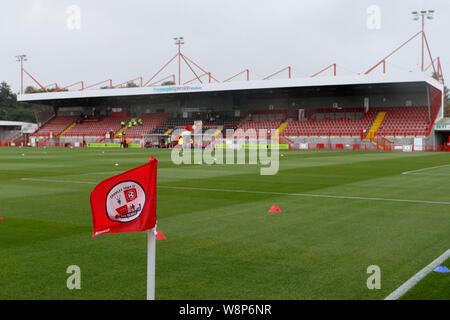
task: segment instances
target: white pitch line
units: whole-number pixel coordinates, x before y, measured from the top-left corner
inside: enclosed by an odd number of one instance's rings
[[[450,205],[450,202],[419,200],[383,198],[362,197],[354,196],[329,195],[325,194],[294,193],[270,192],[258,191],[242,190],[218,189],[208,188],[186,187],[159,186],[158,186],[158,188],[175,189],[182,190],[203,191],[224,192],[239,193],[262,194],[272,195],[289,196],[309,197],[324,198],[338,199],[361,200],[380,201],[399,202],[418,203],[425,204],[429,204]]]
[[[45,182],[49,182],[64,183],[83,184],[93,184],[95,185],[99,183],[99,182],[82,181],[66,180],[56,180],[50,179],[32,178],[21,178],[22,181],[26,181]]]
[[[430,176],[437,176],[441,177],[446,176],[450,176],[450,174],[436,173],[410,173],[408,174],[413,175]]]
[[[450,166],[450,164],[444,164],[446,165],[442,165],[433,167],[429,167],[416,170],[414,170],[401,173],[403,174],[409,174],[423,171],[428,170],[439,168],[443,167]]]
[[[223,192],[237,193],[260,194],[273,195],[306,197],[321,198],[340,199],[357,200],[380,201],[389,202],[414,203],[427,204],[450,205],[450,202],[421,200],[407,199],[383,198],[364,197],[354,196],[333,195],[321,194],[299,193],[266,192],[264,191],[239,190],[239,189],[230,190],[232,189],[222,189],[208,188],[188,187],[164,186],[159,185],[158,188],[182,190],[200,191]],[[88,184],[96,185],[100,182],[85,181],[63,180],[58,180],[34,178],[21,178],[21,180],[26,181],[48,182],[65,183]]]
[[[450,249],[444,253],[420,271],[407,281],[401,286],[385,298],[384,300],[397,300],[413,287],[421,280],[432,271],[440,265],[450,257]]]

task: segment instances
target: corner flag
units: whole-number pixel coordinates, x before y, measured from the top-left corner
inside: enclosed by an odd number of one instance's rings
[[[154,228],[156,223],[156,189],[157,167],[158,162],[155,158],[151,157],[150,162],[144,165],[107,179],[99,183],[91,194],[90,201],[93,218],[93,237],[106,233],[135,232],[148,230]]]
[[[100,182],[91,193],[90,201],[93,218],[93,237],[106,233],[135,232],[148,230],[147,263],[147,300],[155,300],[155,268],[156,246],[156,189],[157,167],[158,162],[155,158],[151,157],[149,163],[123,173],[112,177]]]

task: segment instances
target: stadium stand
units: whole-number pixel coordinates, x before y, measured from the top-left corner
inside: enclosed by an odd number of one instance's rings
[[[143,123],[142,125],[136,125],[131,128],[126,128],[126,135],[131,138],[141,138],[143,134],[153,133],[154,130],[162,125],[166,120],[170,118],[171,113],[155,113],[153,114],[143,114],[135,119],[139,119],[138,118],[142,119]],[[166,131],[162,132],[163,133]]]
[[[425,136],[429,127],[428,108],[426,107],[391,107],[382,109],[386,111],[386,115],[379,128],[377,134],[381,136]]]
[[[341,110],[325,109],[319,109],[309,114],[305,120],[294,120],[289,122],[287,127],[282,134],[285,136],[360,136],[364,138],[366,133],[369,131],[379,112],[386,112],[375,133],[380,136],[425,136],[430,125],[430,121],[428,113],[428,107],[403,107],[378,107],[372,108],[365,114],[363,108],[349,108]],[[432,118],[436,118],[436,111]]]
[[[233,134],[234,138],[241,138],[245,137],[248,129],[254,129],[256,134],[261,134],[258,130],[262,129],[267,130],[267,133],[269,136],[274,134],[281,124],[287,120],[288,114],[287,110],[281,109],[276,110],[251,110],[244,114],[243,118],[238,123],[236,129],[239,129],[243,131],[238,131]]]
[[[76,123],[72,128],[63,134],[63,136],[103,136],[107,133],[111,132],[117,132],[121,127],[120,120],[116,117],[110,117],[95,116],[91,117],[88,117],[81,120],[80,123]]]
[[[348,108],[338,112],[333,109],[319,109],[309,114],[305,120],[294,120],[289,122],[282,134],[284,136],[362,136],[365,130],[367,131],[371,124],[377,111],[374,109],[370,109],[368,113],[364,113],[363,108]]]
[[[67,128],[75,122],[78,117],[79,116],[57,116],[51,120],[39,129],[34,133],[31,135],[34,136],[47,137],[51,136],[56,137]]]

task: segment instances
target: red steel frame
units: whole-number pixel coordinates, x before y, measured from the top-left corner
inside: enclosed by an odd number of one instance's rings
[[[286,70],[288,70],[288,75],[289,79],[291,79],[292,71],[292,70],[291,66],[288,66],[264,78],[263,79],[263,80],[267,80],[273,77],[274,76],[279,74]]]
[[[76,85],[81,84],[81,89],[80,89],[81,91],[84,90],[84,81],[79,81],[77,82],[62,88],[59,90],[64,90]]]
[[[210,83],[212,79],[217,82],[221,82],[213,77],[212,74],[201,67],[196,63],[186,56],[181,52],[181,46],[179,43],[178,48],[178,53],[174,56],[157,71],[143,86],[149,86],[149,83],[159,74],[174,60],[178,57],[178,85],[181,85],[181,61],[185,61],[184,62],[195,76],[195,78],[184,83],[185,84],[189,83],[193,81],[197,80],[202,84],[201,78],[206,75],[208,75]],[[199,76],[195,71],[191,64],[199,69],[204,73]],[[160,82],[160,81],[151,83],[154,84]],[[167,79],[167,77],[163,79]]]
[[[183,54],[182,55],[186,60],[190,62],[195,66],[202,71],[202,72],[211,74],[211,73],[206,71],[196,63],[189,58]],[[211,75],[211,79],[217,82],[221,82],[220,81],[216,79]]]
[[[149,83],[163,70],[178,56],[178,53],[172,58],[161,68],[144,84],[144,87],[148,85],[148,83]]]
[[[183,56],[180,52],[179,57],[183,58],[184,62],[186,63],[189,68],[193,73],[196,77],[199,82],[202,83],[201,79],[199,77],[195,71],[193,69],[184,56],[184,54]],[[180,82],[180,79],[179,80]]]
[[[201,78],[205,76],[208,76],[208,82],[211,83],[211,74],[209,71],[208,73],[204,73],[199,76],[199,78]],[[197,78],[197,77],[194,78],[188,81],[183,83],[183,85],[189,84],[190,83],[198,79]]]
[[[58,86],[57,83],[54,83],[44,86],[45,89],[48,89],[50,87],[55,86],[55,91],[57,92],[61,90]],[[31,93],[35,93],[39,90],[32,90]]]
[[[373,71],[375,69],[380,65],[383,64],[384,66],[384,72],[385,70],[386,60],[389,58],[410,42],[415,38],[423,32],[421,31],[420,31],[417,33],[401,45],[380,61],[374,66],[364,73],[366,75]]]
[[[117,88],[125,84],[126,84],[133,82],[134,84],[134,81],[139,80],[140,80],[140,85],[138,86],[142,87],[143,85],[143,77],[138,77],[136,78],[135,78],[131,80],[121,83],[112,87],[113,88]]]
[[[250,79],[250,73],[249,69],[246,69],[242,71],[237,74],[233,75],[232,77],[228,78],[222,82],[227,82],[245,73],[246,73],[246,80],[249,81]]]
[[[48,93],[48,90],[37,81],[31,74],[22,67],[22,72],[24,72],[37,84],[41,87],[41,89]],[[23,79],[23,76],[22,77]]]
[[[108,80],[101,81],[97,83],[84,87],[83,91],[84,90],[90,88],[95,87],[99,85],[104,83],[109,82],[109,88],[110,88],[114,87],[112,85],[112,79],[106,79]]]
[[[174,84],[176,83],[175,74],[171,74],[173,75],[170,75],[166,77],[154,82],[147,85],[145,86],[152,86],[163,81],[167,79],[172,78],[173,85]]]
[[[183,61],[194,75],[196,77],[183,83],[188,84],[196,80],[203,84],[201,78],[208,76],[208,82],[211,83],[210,81],[221,82],[212,76],[211,72],[205,70],[191,59],[183,54],[181,50],[181,45],[179,42],[177,53],[166,63],[144,84],[142,77],[138,77],[132,80],[113,86],[112,79],[105,80],[86,87],[83,80],[59,89],[57,83],[51,84],[56,86],[56,91],[64,90],[76,85],[81,84],[81,91],[97,86],[103,83],[109,82],[109,88],[117,88],[127,83],[140,80],[140,87],[151,86],[171,77],[175,85],[176,79],[174,74],[168,76],[158,81],[151,82],[173,61],[178,57],[178,85],[181,85],[181,62]],[[383,73],[386,73],[386,68],[387,60],[393,55],[421,34],[422,40],[422,64],[421,68],[422,72],[426,71],[432,66],[438,80],[444,82],[442,68],[439,57],[433,59],[428,41],[425,32],[424,17],[422,17],[422,29],[402,44],[364,73],[366,76],[381,65],[383,65]],[[21,90],[23,93],[23,73],[27,74],[43,91],[48,92],[47,88],[51,85],[45,86],[41,85],[30,73],[23,68],[23,62],[21,62]],[[288,66],[270,75],[263,78],[263,80],[268,80],[281,73],[287,70],[289,79],[292,79],[292,67]],[[250,72],[248,68],[224,80],[223,82],[228,82],[246,73],[246,80],[250,81]],[[337,64],[334,63],[312,75],[311,77],[315,77],[333,67],[333,75],[337,77]],[[426,69],[425,67],[425,48],[426,46],[431,63]],[[198,74],[193,67],[194,66],[203,72]],[[437,60],[437,67],[435,64]]]
[[[337,64],[335,63],[333,64],[332,64],[318,72],[312,75],[311,77],[315,77],[320,74],[329,69],[332,67],[333,67],[334,75],[335,77],[337,74]]]

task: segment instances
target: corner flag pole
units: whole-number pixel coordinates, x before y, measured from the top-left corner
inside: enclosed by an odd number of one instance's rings
[[[148,230],[148,237],[147,260],[147,300],[155,300],[155,266],[156,258],[155,260],[156,254],[156,226],[152,229]]]

